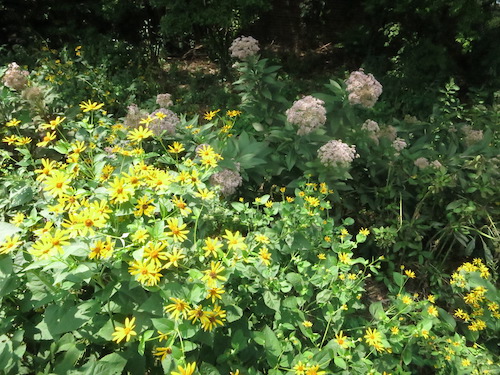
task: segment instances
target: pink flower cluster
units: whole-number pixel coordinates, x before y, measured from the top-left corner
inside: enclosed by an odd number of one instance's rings
[[[465,143],[469,146],[476,143],[480,142],[483,138],[483,131],[481,130],[473,130],[471,126],[467,125],[466,125],[461,128],[461,129],[465,136]]]
[[[166,93],[164,94],[158,94],[156,99],[156,103],[161,107],[163,108],[167,108],[174,104],[171,98],[171,94]]]
[[[341,167],[349,167],[353,160],[359,156],[356,152],[355,146],[350,146],[343,142],[339,140],[332,140],[319,148],[318,152],[318,156],[322,164],[326,166]]]
[[[444,166],[437,160],[432,161],[434,162],[429,162],[427,158],[423,157],[420,157],[414,161],[414,165],[418,167],[420,169],[424,169],[430,167],[435,168],[433,169],[438,169]]]
[[[239,59],[244,60],[250,56],[256,55],[260,49],[257,40],[250,36],[248,37],[242,36],[235,39],[232,43],[229,49],[231,56]]]
[[[156,136],[160,136],[165,130],[169,135],[174,135],[176,131],[176,127],[180,122],[180,120],[176,113],[175,113],[169,109],[161,108],[151,113],[150,117],[154,119],[149,125],[149,127],[153,132]],[[163,115],[156,115],[160,113]]]
[[[240,174],[236,171],[226,169],[212,175],[210,178],[210,182],[215,185],[218,185],[222,194],[226,196],[230,195],[236,192],[237,188],[242,185],[243,180]]]
[[[353,105],[358,104],[364,107],[369,108],[373,107],[382,92],[382,86],[375,78],[372,74],[365,74],[362,68],[361,70],[352,72],[346,82],[349,102]]]
[[[17,63],[13,62],[8,65],[8,69],[5,73],[3,77],[3,81],[4,85],[13,89],[19,91],[25,88],[27,84],[28,80],[29,72],[27,71],[21,70],[20,66]]]
[[[326,110],[324,107],[324,101],[318,99],[311,96],[306,96],[301,99],[294,102],[291,108],[290,107],[286,112],[288,122],[299,126],[297,133],[299,135],[305,135],[310,133],[317,128],[325,124],[326,120]]]

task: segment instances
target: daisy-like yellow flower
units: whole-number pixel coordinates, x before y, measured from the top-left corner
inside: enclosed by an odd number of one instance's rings
[[[179,219],[175,218],[168,218],[167,221],[167,225],[170,231],[165,233],[167,236],[171,236],[175,242],[182,242],[186,240],[187,238],[186,234],[190,233],[189,232],[189,231],[184,229],[187,227],[187,224],[182,223]]]
[[[194,196],[202,199],[203,200],[209,200],[214,198],[215,197],[215,193],[214,192],[209,190],[206,188],[202,189],[198,188],[198,192],[194,194]]]
[[[203,309],[202,305],[198,305],[198,306],[192,309],[188,312],[188,319],[191,320],[191,323],[194,324],[198,321],[203,322],[207,317],[206,313]]]
[[[270,254],[268,250],[264,245],[259,251],[259,257],[263,263],[267,266],[269,266],[271,262],[271,252]]]
[[[129,274],[136,276],[136,280],[142,284],[149,286],[153,286],[157,285],[163,275],[160,272],[161,268],[158,268],[153,262],[145,261],[138,261],[136,260],[130,265],[129,270]]]
[[[310,206],[315,207],[319,206],[320,204],[320,202],[318,198],[314,197],[306,196],[304,199]]]
[[[90,252],[88,256],[91,259],[101,259],[108,258],[112,255],[113,249],[113,245],[111,241],[111,238],[108,237],[105,241],[99,240],[93,244],[90,248]]]
[[[214,304],[218,298],[220,300],[222,299],[221,295],[225,293],[225,292],[223,288],[215,287],[209,289],[208,288],[208,293],[206,297],[206,299],[211,299],[212,304]]]
[[[116,343],[119,343],[124,340],[127,342],[130,341],[130,340],[132,336],[136,336],[137,334],[134,330],[135,326],[135,322],[136,318],[134,316],[131,320],[127,317],[125,320],[124,327],[115,327],[115,330],[112,334],[113,338],[112,341],[116,341]]]
[[[382,340],[381,333],[377,331],[377,329],[366,328],[365,335],[364,337],[367,344],[374,347],[379,352],[384,350],[384,348],[381,341]]]
[[[11,252],[22,244],[22,241],[20,241],[20,236],[18,235],[15,235],[11,236],[6,236],[3,241],[0,245],[0,254],[6,254]]]
[[[162,361],[167,358],[166,357],[172,353],[172,348],[168,347],[160,347],[156,348],[153,354],[155,355],[153,356],[160,357],[158,358]]]
[[[171,318],[177,320],[182,314],[182,317],[186,320],[188,312],[192,309],[189,306],[188,302],[182,299],[171,297],[169,298],[174,302],[164,307],[165,311],[169,313]]]
[[[37,147],[46,147],[52,140],[56,139],[56,133],[55,131],[51,133],[49,132],[48,131],[41,141],[37,143]]]
[[[43,124],[39,127],[43,130],[55,130],[59,124],[67,118],[65,117],[63,117],[57,116],[56,119],[52,120],[50,120],[48,124]]]
[[[244,243],[245,237],[241,236],[239,230],[234,233],[226,229],[225,231],[226,235],[221,236],[226,239],[228,243],[228,249],[231,250],[243,250],[247,248],[247,245]]]
[[[155,206],[150,204],[153,202],[153,199],[150,199],[148,195],[145,195],[140,198],[139,198],[137,202],[136,209],[133,214],[137,217],[139,217],[143,215],[150,217],[154,215],[155,207]]]
[[[399,333],[399,328],[396,326],[394,326],[390,328],[391,334],[396,335]]]
[[[139,228],[133,233],[131,237],[133,242],[135,243],[139,243],[139,244],[143,243],[148,239],[149,235],[147,230],[143,228]]]
[[[71,177],[67,174],[59,170],[53,170],[51,174],[44,179],[43,183],[45,186],[44,190],[52,196],[61,197],[70,187]]]
[[[143,124],[147,126],[152,122],[154,121],[154,117],[153,119],[149,114],[147,117],[140,120],[139,124]]]
[[[24,214],[19,212],[20,213],[16,213],[12,219],[10,221],[11,224],[18,226],[24,221],[25,217],[25,215]]]
[[[370,232],[369,230],[365,228],[361,228],[359,231],[359,234],[361,234],[365,236],[367,236],[371,233]]]
[[[347,265],[352,263],[352,254],[348,253],[345,253],[343,252],[338,254],[338,258],[341,263],[347,264]]]
[[[211,261],[211,265],[210,269],[204,271],[204,275],[201,280],[206,282],[207,286],[210,288],[217,286],[217,281],[225,282],[228,279],[225,277],[220,275],[225,269],[225,267],[220,263],[222,262],[217,262]]]
[[[213,311],[207,311],[206,314],[206,319],[205,319],[201,321],[203,330],[205,331],[209,331],[210,332],[219,325],[219,326],[223,326],[224,324],[225,319],[226,315],[226,311],[225,310],[221,310],[220,306],[216,305],[215,304]]]
[[[213,119],[215,116],[220,110],[219,108],[218,110],[214,111],[205,112],[204,116],[203,117],[204,119],[209,121]]]
[[[15,143],[16,146],[20,146],[28,144],[32,142],[32,139],[29,137],[22,137],[20,138],[18,137]]]
[[[183,250],[174,248],[173,250],[167,253],[168,261],[163,268],[168,269],[166,268],[170,268],[170,266],[179,267],[179,263],[178,262],[186,257],[182,252],[182,251]]]
[[[241,111],[237,110],[229,110],[226,112],[227,116],[231,117],[235,117],[240,115],[241,113]]]
[[[270,240],[268,236],[258,233],[255,237],[255,240],[261,244],[269,244],[270,242]]]
[[[205,246],[201,248],[206,251],[205,252],[204,256],[206,257],[210,256],[217,257],[218,253],[217,255],[218,250],[222,248],[223,244],[219,242],[220,241],[216,238],[206,238],[205,241]]]
[[[341,228],[341,233],[339,237],[342,239],[340,240],[344,240],[347,235],[348,237],[349,233],[344,227],[342,230]]]
[[[17,118],[14,118],[12,119],[5,124],[8,127],[17,127],[21,122],[22,121],[15,119]]]
[[[104,106],[104,103],[101,103],[93,102],[90,100],[87,101],[89,102],[82,101],[79,105],[82,111],[85,112],[94,111],[98,110]]]
[[[42,164],[42,168],[41,169],[37,169],[36,168],[35,173],[40,175],[37,177],[37,181],[39,181],[43,180],[48,176],[50,175],[52,171],[56,168],[56,162],[52,160],[44,158],[41,159]]]
[[[401,299],[404,304],[408,305],[412,304],[413,300],[410,296],[406,295],[401,298]]]
[[[438,312],[437,308],[433,305],[432,305],[427,308],[427,313],[428,311],[429,315],[436,317],[438,316]]]
[[[131,130],[127,136],[128,139],[135,142],[141,142],[141,141],[150,137],[154,135],[154,134],[149,128],[145,127],[139,126],[139,128]]]
[[[127,202],[134,193],[134,187],[125,180],[127,179],[120,177],[115,177],[113,182],[110,182],[109,185],[108,192],[110,196],[110,201],[113,203],[122,203]]]
[[[319,371],[320,366],[319,365],[316,365],[308,367],[306,371],[306,375],[324,375],[327,373],[324,371]]]
[[[167,254],[164,250],[167,244],[160,241],[158,242],[149,242],[144,246],[143,251],[143,256],[146,260],[155,264],[157,268],[162,268],[162,261],[167,261]]]
[[[305,364],[301,361],[299,361],[293,368],[295,375],[304,375],[307,368],[307,365]]]
[[[415,272],[409,269],[406,269],[404,272],[407,277],[412,279],[415,278],[416,278],[416,276]]]
[[[337,334],[335,334],[335,340],[339,346],[345,349],[348,348],[349,345],[348,338],[347,336],[344,336],[343,331],[341,331]]]
[[[313,326],[312,322],[308,321],[310,320],[306,320],[302,322],[302,325],[306,328],[311,328]]]
[[[168,146],[168,152],[175,154],[178,154],[185,150],[183,144],[176,141],[173,144]]]
[[[179,365],[178,367],[178,371],[173,371],[172,370],[171,375],[192,375],[194,372],[196,367],[196,363],[195,362],[191,362],[193,363],[188,364],[184,367]]]
[[[321,260],[326,260],[326,255],[325,253],[321,253],[317,255],[318,259]]]
[[[13,135],[9,136],[5,136],[2,140],[2,142],[9,144],[7,145],[12,145],[17,143],[20,138],[16,135]]]
[[[180,197],[174,196],[172,199],[172,203],[179,209],[182,216],[185,216],[189,215],[192,211],[188,206],[186,202],[184,201],[182,197]]]

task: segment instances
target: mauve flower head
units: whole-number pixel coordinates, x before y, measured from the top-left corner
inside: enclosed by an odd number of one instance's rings
[[[438,160],[434,160],[434,161],[430,163],[430,166],[433,168],[438,169],[443,168],[443,166]]]
[[[287,121],[292,124],[299,125],[299,128],[297,132],[298,135],[305,135],[310,133],[317,128],[325,124],[326,120],[326,110],[324,107],[324,101],[318,99],[311,96],[306,96],[301,99],[294,102],[291,108],[286,111]]]
[[[36,103],[44,98],[44,93],[41,87],[37,86],[26,87],[21,93],[21,96],[26,100],[30,102]]]
[[[382,86],[375,78],[372,74],[365,74],[362,68],[358,71],[355,71],[351,73],[349,78],[346,81],[349,102],[353,105],[358,104],[364,107],[369,108],[373,107],[382,92]]]
[[[174,104],[171,98],[171,94],[166,93],[164,94],[158,94],[156,99],[156,103],[161,107],[163,108],[167,108]]]
[[[160,136],[164,131],[171,135],[175,135],[176,127],[180,121],[179,117],[172,111],[164,108],[161,108],[151,113],[150,117],[154,119],[149,125],[149,129],[153,131],[156,136]],[[163,115],[158,115],[160,113]]]
[[[238,187],[242,185],[242,178],[240,174],[236,171],[226,169],[212,175],[210,178],[210,182],[215,185],[218,185],[222,194],[226,196],[230,195],[235,193]]]
[[[21,67],[17,63],[13,62],[8,65],[8,68],[3,77],[3,81],[4,85],[13,89],[19,91],[26,87],[28,81],[27,79],[29,72],[21,69]]]
[[[427,158],[423,157],[420,157],[414,161],[414,165],[418,167],[420,169],[424,169],[428,167],[429,166],[429,162]]]
[[[128,111],[126,116],[124,120],[124,126],[128,127],[129,128],[135,128],[139,127],[139,125],[140,121],[148,115],[146,111],[141,110],[136,104],[132,104],[127,107]]]
[[[402,150],[407,147],[407,144],[405,140],[401,138],[397,138],[393,141],[392,146],[392,147],[398,152]]]
[[[242,36],[235,39],[232,43],[229,49],[231,56],[239,59],[244,60],[251,56],[256,55],[260,49],[257,40],[250,36],[248,37]]]
[[[377,135],[379,139],[381,138],[385,138],[391,141],[391,142],[395,140],[397,136],[397,132],[396,128],[390,125],[386,125],[388,126],[384,126]]]
[[[481,130],[473,130],[471,126],[467,125],[466,125],[461,128],[461,129],[465,136],[465,141],[466,145],[470,146],[471,145],[480,142],[483,138],[483,131]]]
[[[343,142],[339,140],[332,140],[319,148],[318,152],[318,156],[322,164],[326,166],[341,167],[349,167],[353,160],[359,156],[356,152],[355,146],[350,146]]]

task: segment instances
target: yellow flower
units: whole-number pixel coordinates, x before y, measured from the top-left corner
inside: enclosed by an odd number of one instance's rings
[[[18,126],[21,122],[22,121],[15,119],[17,118],[14,118],[12,119],[5,124],[8,127],[14,127]]]
[[[168,147],[168,151],[171,153],[177,154],[183,152],[181,151],[185,151],[184,145],[178,142],[174,142],[173,145],[169,145]]]
[[[214,302],[218,299],[222,299],[221,294],[223,294],[225,293],[224,289],[217,287],[213,287],[208,290],[208,295],[207,293],[206,299],[211,299],[212,303],[216,303]]]
[[[347,235],[348,237],[349,233],[344,227],[342,230],[341,228],[341,233],[339,237],[342,239],[340,240],[344,240]]]
[[[205,276],[203,276],[201,280],[206,282],[207,286],[210,288],[216,287],[217,281],[222,281],[222,282],[227,280],[226,277],[220,275],[225,269],[225,267],[220,263],[222,262],[217,262],[211,261],[211,264],[210,269],[204,271]]]
[[[205,113],[204,115],[204,119],[208,120],[208,121],[212,120],[215,115],[221,110],[219,109],[215,111],[210,111]]]
[[[394,326],[390,328],[391,334],[396,335],[399,333],[399,328],[396,326]]]
[[[194,362],[190,363],[192,364],[187,364],[186,367],[178,366],[178,373],[177,371],[173,371],[172,370],[171,375],[192,375],[194,372],[196,367],[196,363]]]
[[[145,124],[147,126],[152,122],[154,121],[154,117],[153,119],[149,114],[147,117],[140,120],[139,124]]]
[[[186,257],[183,255],[182,251],[183,250],[174,248],[172,251],[167,253],[168,260],[169,260],[164,267],[166,269],[173,265],[174,267],[178,267],[178,261]]]
[[[99,240],[92,246],[90,250],[91,250],[88,256],[90,259],[99,258],[109,258],[111,255],[113,251],[113,246],[111,240],[112,239],[108,237],[105,241]]]
[[[57,116],[56,119],[52,120],[50,120],[48,124],[43,124],[39,127],[43,130],[47,130],[49,129],[51,130],[55,130],[58,125],[61,125],[59,124],[67,118],[65,117],[63,117]]]
[[[241,114],[241,111],[237,110],[229,110],[225,113],[230,117],[235,117]]]
[[[367,328],[365,332],[365,337],[364,335],[365,340],[369,345],[374,347],[379,352],[384,350],[384,348],[381,341],[381,333],[376,330],[378,329],[375,329]]]
[[[182,216],[186,216],[192,212],[192,211],[188,206],[186,202],[184,201],[182,197],[180,197],[174,196],[172,199],[172,203],[179,209]]]
[[[266,247],[262,247],[259,252],[259,257],[263,263],[267,266],[269,266],[271,262],[271,255]]]
[[[406,295],[401,298],[403,299],[401,299],[404,304],[408,305],[412,303],[413,301],[413,300],[410,296]]]
[[[25,215],[24,214],[19,212],[20,213],[16,213],[14,217],[10,220],[10,223],[17,226],[21,224],[24,220],[25,219]]]
[[[302,361],[299,361],[293,368],[295,375],[304,375],[307,367]]]
[[[167,221],[168,228],[170,229],[170,232],[166,232],[167,237],[168,236],[172,236],[174,241],[177,242],[182,242],[187,239],[186,233],[187,235],[189,231],[185,229],[187,225],[179,221],[179,219],[175,218],[168,218]]]
[[[311,366],[307,368],[306,373],[306,375],[323,375],[327,373],[324,371],[318,371],[320,366],[318,365],[314,365],[316,366]]]
[[[110,201],[113,203],[123,203],[129,201],[130,197],[134,194],[134,187],[125,180],[127,179],[120,177],[115,177],[113,182],[110,182],[109,185],[108,192],[110,196]]]
[[[217,253],[219,249],[221,249],[223,245],[219,242],[217,238],[211,239],[213,238],[206,238],[205,241],[205,246],[201,249],[205,250],[205,252],[204,256],[207,257],[210,255],[214,257],[217,257]]]
[[[49,132],[47,132],[43,139],[39,142],[37,143],[37,147],[46,147],[52,140],[56,139],[56,133],[55,131],[51,133]]]
[[[185,300],[177,298],[171,297],[169,298],[174,302],[164,307],[165,311],[170,313],[170,317],[173,319],[178,319],[182,315],[186,320],[187,316],[187,313],[191,310],[188,303]]]
[[[139,198],[137,202],[136,209],[133,214],[137,217],[139,217],[143,215],[150,217],[154,215],[155,207],[155,206],[150,204],[153,202],[153,199],[150,199],[148,195],[145,195],[140,198]]]
[[[409,270],[411,269],[407,269],[404,271],[407,277],[412,279],[415,278],[416,278],[416,276],[414,272],[415,271]]]
[[[208,318],[205,311],[203,309],[202,305],[198,305],[198,306],[188,312],[188,319],[191,320],[192,325],[198,321],[203,322]]]
[[[312,322],[308,321],[310,320],[306,320],[302,322],[302,325],[306,328],[311,328],[313,326]]]
[[[19,235],[16,235],[12,236],[6,236],[3,241],[0,245],[0,254],[6,254],[11,252],[15,249],[20,245],[22,244],[22,241],[20,241],[20,237]]]
[[[325,253],[321,253],[317,255],[318,259],[321,260],[325,260],[326,258],[326,257]]]
[[[61,197],[66,191],[70,186],[69,184],[71,180],[70,176],[63,172],[58,170],[54,170],[50,175],[46,177],[43,183],[45,186],[45,191],[49,193],[50,195],[55,196]]]
[[[359,235],[360,234],[367,236],[371,233],[370,232],[369,230],[365,228],[361,228],[359,231]]]
[[[226,234],[222,237],[225,238],[228,242],[228,249],[231,250],[243,250],[247,248],[247,246],[244,242],[245,237],[241,236],[239,230],[234,233],[226,229],[225,232]]]
[[[352,254],[346,253],[339,253],[338,256],[339,261],[345,264],[351,264],[352,262],[352,258],[351,260]]]
[[[436,317],[438,316],[438,312],[437,308],[433,305],[432,305],[428,307],[427,311],[429,314],[430,315]]]
[[[337,334],[335,334],[335,340],[339,346],[345,349],[348,348],[349,344],[347,338],[348,340],[348,337],[343,335],[343,331],[341,331]]]
[[[15,143],[15,145],[20,146],[25,145],[31,143],[32,139],[29,137],[22,137],[20,138],[18,137]]]
[[[144,251],[143,256],[147,261],[151,262],[158,268],[162,268],[162,261],[167,260],[167,253],[162,250],[168,245],[159,241],[157,242],[149,242],[144,246],[143,251]]]
[[[97,104],[99,103],[95,102],[91,102],[91,100],[87,100],[89,101],[87,102],[84,101],[79,104],[80,107],[83,112],[87,112],[97,110],[103,107],[104,103]]]
[[[125,320],[124,327],[115,327],[115,331],[112,334],[113,338],[112,341],[116,341],[116,343],[119,343],[124,340],[127,342],[130,341],[131,337],[137,335],[137,333],[133,330],[135,327],[135,318],[134,316],[131,320],[127,317]]]
[[[435,296],[431,294],[430,293],[427,297],[427,300],[431,303],[435,303]]]
[[[223,327],[226,315],[226,311],[225,310],[221,310],[220,306],[216,305],[215,304],[213,311],[207,311],[206,314],[206,319],[205,319],[200,323],[202,323],[202,327],[204,331],[211,331],[219,325]]]
[[[140,243],[144,243],[147,239],[149,236],[148,232],[147,230],[143,228],[139,228],[133,233],[131,237],[133,242]]]
[[[17,143],[20,138],[19,137],[15,135],[10,135],[12,136],[7,136],[2,139],[2,142],[9,144],[7,145],[12,145]]]
[[[130,265],[129,270],[130,275],[137,275],[137,281],[144,285],[153,286],[157,285],[162,276],[160,272],[161,268],[158,268],[153,262],[145,261],[138,261],[136,260]]]
[[[159,357],[162,362],[166,357],[172,353],[172,349],[169,347],[159,347],[155,349],[154,356],[155,356]]]
[[[145,139],[150,137],[154,134],[150,129],[139,126],[139,128],[131,130],[127,136],[127,138],[135,142],[140,142]]]
[[[471,365],[471,363],[469,359],[462,359],[461,364],[463,367],[467,367]]]

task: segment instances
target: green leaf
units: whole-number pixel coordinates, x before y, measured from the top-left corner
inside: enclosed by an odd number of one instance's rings
[[[454,318],[444,310],[440,308],[438,308],[439,315],[442,320],[446,323],[447,328],[451,331],[453,331],[454,330],[456,326],[456,322]]]
[[[412,348],[410,344],[407,344],[402,353],[402,357],[403,361],[406,365],[409,365],[412,361]]]
[[[31,187],[26,185],[25,185],[18,190],[13,192],[11,192],[9,199],[11,208],[15,207],[20,206],[32,200],[33,198],[33,191]]]
[[[226,318],[229,323],[239,320],[243,315],[243,311],[239,306],[235,305],[228,305],[230,306],[226,306],[226,311],[227,315]]]
[[[175,328],[175,323],[173,320],[166,318],[152,318],[151,320],[155,328],[163,333],[168,333],[174,330]]]
[[[383,308],[382,302],[378,301],[380,302],[375,302],[370,305],[369,310],[370,314],[376,319],[381,320],[387,317]]]
[[[328,302],[332,298],[333,294],[332,290],[326,289],[317,294],[316,298],[316,302],[319,304],[323,304]]]
[[[405,279],[404,279],[403,275],[397,272],[393,272],[393,277],[394,281],[398,287],[402,287],[404,283]]]
[[[281,348],[281,344],[276,335],[267,325],[262,332],[265,342],[264,346],[266,350],[266,354],[267,360],[270,366],[274,367],[277,365],[279,356],[280,356],[282,350]]]
[[[336,356],[335,355],[334,360],[335,365],[345,370],[346,368],[347,370],[347,365],[344,359],[339,356]]]
[[[16,226],[6,222],[0,222],[0,243],[4,242],[4,241],[6,237],[10,237],[21,230],[20,228]]]
[[[200,370],[200,374],[207,375],[220,375],[220,372],[212,365],[208,363],[204,362],[201,363],[199,370]]]
[[[276,295],[269,291],[265,291],[263,296],[264,300],[264,303],[270,308],[276,311],[280,311],[280,300]]]

